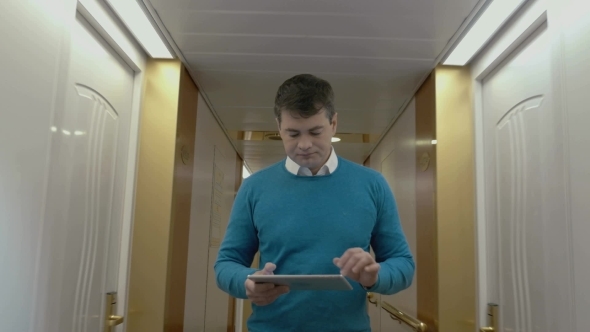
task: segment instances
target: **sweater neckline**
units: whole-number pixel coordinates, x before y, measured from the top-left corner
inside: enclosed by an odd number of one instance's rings
[[[344,168],[344,163],[340,156],[337,156],[338,160],[338,166],[334,171],[326,175],[316,176],[302,176],[294,174],[289,171],[286,166],[286,158],[281,162],[280,163],[280,167],[282,171],[293,178],[301,179],[305,179],[308,181],[318,181],[323,178],[330,178],[332,177],[340,171],[343,166]]]

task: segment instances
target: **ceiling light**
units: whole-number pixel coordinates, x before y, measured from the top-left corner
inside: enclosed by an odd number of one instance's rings
[[[432,140],[431,143],[432,145],[436,145],[437,144],[437,140]]]
[[[163,58],[172,59],[173,56],[164,42],[147,16],[145,12],[138,3],[139,0],[107,0],[107,1],[115,12],[146,51],[152,58]]]
[[[473,57],[494,35],[500,28],[515,12],[525,0],[493,0],[489,6],[485,9],[483,13],[471,27],[451,53],[443,63],[445,65],[465,66]]]
[[[282,140],[282,139],[279,133],[273,132],[272,132],[264,135],[265,139],[274,140]]]
[[[332,137],[331,140],[331,142],[337,142],[341,141],[341,139],[337,137]]]

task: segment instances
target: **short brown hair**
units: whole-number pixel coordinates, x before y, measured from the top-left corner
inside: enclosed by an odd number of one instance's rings
[[[281,113],[285,110],[304,118],[308,118],[317,114],[323,109],[325,109],[326,115],[331,123],[335,113],[334,102],[334,92],[329,82],[310,74],[299,74],[285,81],[278,89],[275,99],[274,113],[279,122],[281,121]]]

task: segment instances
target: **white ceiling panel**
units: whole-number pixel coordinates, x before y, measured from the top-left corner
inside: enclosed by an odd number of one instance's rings
[[[308,12],[328,14],[330,13],[351,14],[372,14],[385,15],[399,13],[404,13],[416,15],[432,14],[439,6],[435,1],[428,0],[315,0],[199,0],[182,0],[173,2],[177,6],[168,6],[172,7],[202,11],[239,11],[246,12],[250,11],[259,12],[280,12],[303,13]],[[459,1],[446,0],[437,2],[444,2],[444,4],[455,8],[462,7],[465,2]]]
[[[339,113],[339,132],[382,135],[421,81],[436,66],[435,60],[479,0],[213,0],[142,0],[150,2],[178,47],[213,109],[226,129],[232,131],[274,131],[276,126],[272,113],[275,93],[281,83],[296,74],[307,73],[318,75],[331,83],[336,93],[336,107]],[[253,172],[285,157],[281,142],[267,141],[234,141],[237,148]],[[338,154],[357,162],[363,162],[375,143],[335,143]]]
[[[222,54],[200,53],[189,53],[184,55],[190,63],[198,64],[195,69],[202,71],[206,70],[278,72],[282,71],[293,72],[313,72],[359,74],[399,75],[404,76],[430,68],[433,64],[433,60],[390,59],[378,58],[365,58],[345,56],[311,56],[268,54]]]
[[[274,118],[273,107],[267,108],[235,108],[219,109],[218,112],[225,115],[221,120],[226,128],[231,131],[277,131],[277,125],[273,120]],[[384,130],[391,119],[391,112],[387,111],[380,111],[366,112],[362,110],[343,110],[337,109],[338,115],[338,132],[344,133],[367,134],[379,134]]]
[[[186,56],[193,54],[205,54],[209,53],[220,54],[234,53],[243,54],[261,54],[329,56],[340,56],[344,55],[354,58],[408,59],[424,59],[431,60],[438,55],[437,49],[431,40],[395,39],[336,37],[314,36],[276,36],[270,35],[220,34],[193,33],[179,35],[177,42],[179,47],[183,49]]]
[[[405,76],[367,75],[346,75],[311,72],[320,77],[329,81],[335,91],[336,99],[335,103],[338,109],[355,109],[367,111],[388,111],[395,110],[409,95],[418,83],[423,74],[422,72],[414,73]],[[205,92],[216,108],[239,107],[273,107],[275,95],[278,88],[285,80],[300,72],[242,72],[220,71],[196,71],[198,81],[205,88]]]
[[[183,33],[196,32],[200,33],[221,34],[279,35],[294,36],[303,36],[312,35],[346,37],[383,38],[434,39],[436,31],[433,18],[426,20],[420,15],[408,15],[401,12],[397,14],[389,15],[330,14],[311,12],[264,12],[242,11],[205,11],[172,9],[160,12],[161,19],[168,20],[174,18],[178,21],[180,28],[173,26],[172,32],[182,32],[173,30],[181,28]]]

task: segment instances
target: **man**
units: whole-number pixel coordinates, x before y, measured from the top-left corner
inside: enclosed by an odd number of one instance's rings
[[[275,116],[287,156],[286,160],[255,173],[245,180],[235,200],[226,234],[220,249],[215,268],[218,287],[237,298],[250,299],[253,304],[253,312],[248,322],[249,332],[276,331],[370,331],[370,323],[366,308],[366,291],[392,295],[410,286],[414,272],[414,262],[401,227],[395,201],[389,186],[380,174],[370,169],[338,157],[330,144],[337,128],[337,115],[334,108],[334,94],[328,81],[306,74],[290,78],[279,87],[275,100]],[[286,287],[269,284],[256,284],[246,278],[250,274],[343,274],[353,285],[354,291],[290,291]],[[249,268],[257,251],[260,251],[260,271]],[[375,251],[375,259],[368,253],[371,246]]]

